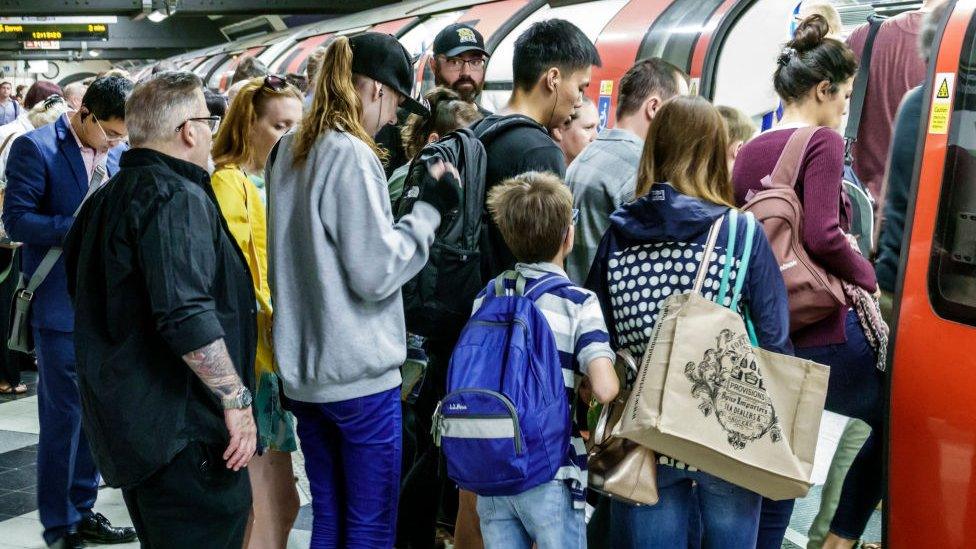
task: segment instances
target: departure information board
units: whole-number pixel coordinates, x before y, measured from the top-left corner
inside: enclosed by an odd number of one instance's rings
[[[91,23],[87,24],[0,24],[0,40],[33,41],[103,41],[108,39],[108,25],[101,23]]]

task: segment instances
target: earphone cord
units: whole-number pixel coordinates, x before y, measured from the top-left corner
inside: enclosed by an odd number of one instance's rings
[[[382,119],[383,103],[383,90],[381,85],[379,92],[380,103],[377,122],[377,133],[382,127],[380,124],[380,120]]]
[[[554,85],[555,89],[554,98],[554,102],[551,111],[547,126],[552,127],[552,117],[553,119],[555,109],[558,103],[558,82],[555,82]]]

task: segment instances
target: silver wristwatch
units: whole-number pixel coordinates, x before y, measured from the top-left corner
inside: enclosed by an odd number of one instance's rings
[[[245,409],[251,406],[253,400],[251,392],[245,387],[241,387],[236,396],[225,398],[221,400],[222,406],[224,410],[233,409]]]

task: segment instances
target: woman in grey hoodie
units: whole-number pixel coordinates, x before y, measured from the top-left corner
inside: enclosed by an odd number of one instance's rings
[[[457,206],[460,196],[456,172],[448,165],[432,165],[412,213],[393,223],[381,158],[385,156],[371,137],[385,125],[395,122],[397,106],[425,116],[428,110],[408,96],[413,77],[409,54],[392,35],[367,33],[350,38],[339,37],[330,45],[317,76],[314,99],[297,132],[283,136],[267,167],[269,222],[269,279],[275,311],[273,335],[275,357],[288,407],[294,412],[312,493],[313,517],[312,547],[392,547],[394,540],[401,456],[400,367],[405,358],[405,329],[400,288],[424,266],[442,214]]]

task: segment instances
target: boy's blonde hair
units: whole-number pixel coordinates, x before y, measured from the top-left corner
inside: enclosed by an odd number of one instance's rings
[[[739,142],[745,143],[751,140],[758,128],[748,116],[740,110],[733,107],[725,106],[718,106],[717,108],[725,121],[728,128],[729,136],[729,143],[732,144]]]
[[[506,243],[519,261],[528,263],[550,261],[558,254],[572,221],[573,198],[568,188],[559,177],[551,173],[528,172],[507,180],[493,188],[489,193],[487,206]]]

